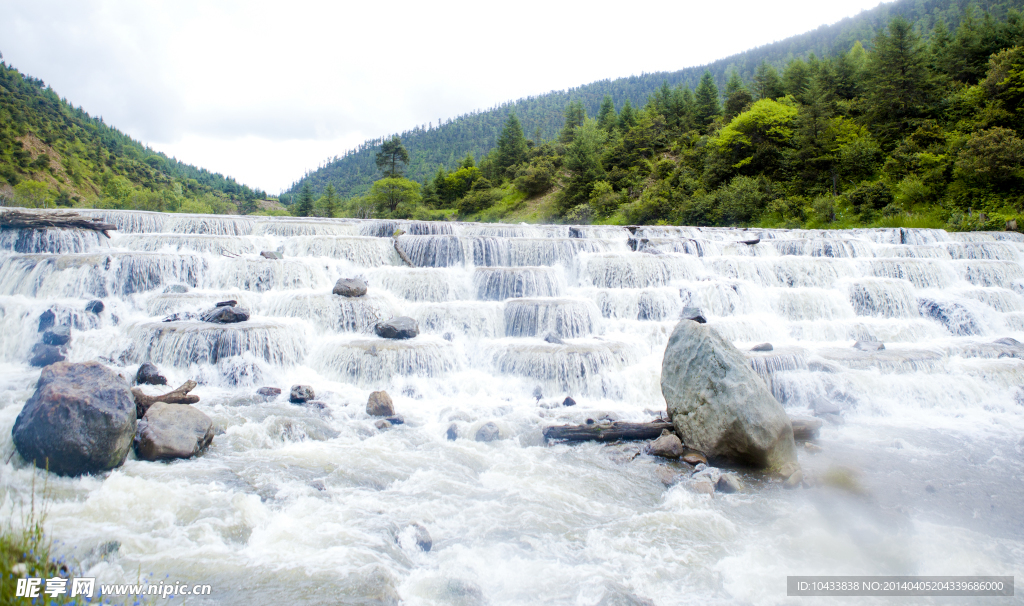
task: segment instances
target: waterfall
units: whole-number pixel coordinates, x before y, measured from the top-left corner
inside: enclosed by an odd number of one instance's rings
[[[168,464],[130,460],[107,476],[58,479],[47,523],[77,561],[93,561],[99,545],[118,540],[121,547],[92,568],[98,577],[131,583],[140,569],[211,584],[248,574],[269,591],[261,596],[221,583],[216,603],[258,605],[290,600],[369,602],[393,590],[409,603],[680,603],[778,603],[778,580],[799,570],[817,574],[958,573],[966,561],[984,561],[986,574],[1014,574],[1024,547],[1019,471],[1024,461],[1024,235],[1010,232],[948,233],[942,230],[897,228],[841,230],[741,229],[676,226],[581,226],[164,214],[133,211],[85,210],[119,227],[107,238],[91,230],[0,230],[0,418],[8,462],[0,471],[13,503],[31,495],[32,473],[14,453],[10,427],[40,374],[27,363],[48,322],[72,328],[64,353],[71,362],[98,360],[130,380],[142,362],[155,363],[171,385],[139,387],[154,396],[192,379],[217,432],[211,448],[196,459]],[[699,307],[709,326],[734,344],[790,415],[817,416],[824,424],[816,447],[799,445],[799,458],[815,488],[790,492],[748,470],[735,470],[749,486],[741,495],[707,495],[665,478],[682,467],[643,454],[641,443],[569,445],[544,443],[547,425],[650,421],[666,410],[659,386],[663,351],[684,308]],[[390,340],[375,335],[378,322],[409,315],[420,328],[414,339]],[[250,311],[249,320],[230,325],[203,322],[200,315],[227,300]],[[387,389],[401,418],[385,423],[365,413],[369,392]],[[827,475],[851,467],[866,496],[846,497]],[[361,298],[332,294],[338,279],[359,277],[369,286]],[[286,393],[296,383],[314,388],[315,404],[291,404]],[[414,522],[429,529],[434,547],[424,554],[410,538]],[[500,439],[482,443],[473,439],[490,422]],[[278,398],[255,393],[265,385],[284,390]]]

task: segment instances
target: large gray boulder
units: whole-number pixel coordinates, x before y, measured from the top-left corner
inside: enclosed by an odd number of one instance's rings
[[[246,309],[239,307],[225,305],[217,307],[203,314],[201,320],[207,322],[223,324],[243,322],[249,320],[249,313]]]
[[[749,366],[744,355],[711,327],[684,319],[677,324],[666,347],[663,364],[661,386],[670,419],[687,446],[701,451],[712,457],[721,457],[740,464],[763,468],[787,476],[797,469],[797,459],[792,426],[783,408],[772,395],[763,381]]]
[[[333,289],[333,294],[348,297],[359,297],[364,296],[367,292],[367,284],[362,278],[342,278],[337,281]]]
[[[212,420],[206,414],[190,405],[158,402],[149,407],[143,419],[139,421],[135,443],[136,452],[139,459],[151,461],[180,458],[186,459],[194,456],[204,449],[213,441],[214,433]]]
[[[384,322],[378,323],[375,327],[375,331],[378,336],[388,339],[409,339],[419,335],[419,329],[418,322],[411,317],[401,316]]]
[[[136,429],[136,406],[126,381],[107,367],[95,362],[77,363],[56,362],[42,370],[36,389],[16,419],[12,433],[14,443],[20,455],[37,466],[67,476],[101,472],[120,466],[130,450]]]

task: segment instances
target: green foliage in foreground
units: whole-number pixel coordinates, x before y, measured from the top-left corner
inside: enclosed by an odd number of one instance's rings
[[[564,125],[555,140],[525,140],[519,119],[513,113],[503,126],[499,145],[477,161],[469,155],[451,172],[441,168],[401,205],[382,205],[377,194],[349,199],[339,207],[348,216],[417,217],[435,213],[472,220],[501,221],[536,219],[583,223],[842,228],[865,226],[938,227],[954,230],[1003,229],[1010,220],[1024,224],[1024,16],[1011,9],[1002,21],[968,8],[953,33],[940,20],[926,41],[907,21],[897,17],[874,35],[868,51],[858,42],[844,52],[828,58],[793,59],[781,73],[764,63],[748,83],[733,72],[722,96],[709,74],[700,80],[696,90],[663,84],[639,110],[627,104],[618,114],[607,98],[596,120],[588,118],[581,103],[566,105]],[[375,190],[393,178],[375,183]]]
[[[266,193],[238,183],[234,179],[180,162],[145,146],[71,104],[38,79],[24,74],[3,62],[0,54],[0,204],[33,207],[91,207],[181,212],[253,213],[260,209],[259,201],[268,197]]]

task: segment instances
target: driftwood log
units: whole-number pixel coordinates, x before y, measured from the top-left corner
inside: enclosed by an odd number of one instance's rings
[[[15,228],[41,229],[50,228],[69,228],[86,229],[98,231],[109,237],[108,230],[117,230],[117,225],[103,222],[101,219],[83,216],[73,211],[39,211],[13,210],[0,211],[0,228],[6,229]]]
[[[664,430],[674,431],[673,424],[664,420],[645,423],[616,422],[610,423],[596,423],[581,425],[571,425],[553,426],[546,428],[542,433],[547,440],[558,440],[574,442],[581,441],[600,441],[604,442],[638,440],[650,440],[658,438]]]
[[[132,388],[131,391],[134,397],[137,409],[137,416],[141,419],[152,404],[156,402],[163,402],[169,404],[193,404],[199,402],[200,398],[194,395],[187,394],[198,385],[195,381],[189,380],[172,391],[162,395],[156,396],[150,396],[145,394],[137,387]]]
[[[400,257],[408,266],[412,267],[416,267],[407,255],[400,246],[397,236],[393,237],[393,241],[394,247],[396,251]]]

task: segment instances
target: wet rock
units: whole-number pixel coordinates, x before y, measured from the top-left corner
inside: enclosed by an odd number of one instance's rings
[[[818,372],[835,373],[839,372],[839,368],[836,365],[820,361],[810,361],[808,364],[808,370],[814,372]]]
[[[798,441],[804,441],[816,439],[823,424],[820,419],[801,417],[790,417],[790,421],[793,428],[794,439]]]
[[[648,448],[648,453],[653,456],[657,456],[665,458],[678,459],[683,453],[683,446],[681,440],[674,434],[665,429],[659,438],[651,442]]]
[[[214,436],[213,423],[209,416],[191,405],[157,402],[148,408],[144,417],[139,423],[135,443],[136,454],[140,459],[149,461],[191,458],[210,445]]]
[[[374,424],[377,429],[382,431],[388,429],[392,427],[392,425],[387,419],[382,419],[375,422]]]
[[[773,345],[770,343],[763,343],[753,346],[750,351],[755,352],[768,352],[773,351]]]
[[[177,312],[172,314],[171,314],[162,319],[162,322],[168,322],[191,321],[201,319],[203,315],[193,312]]]
[[[821,453],[823,449],[819,446],[811,442],[803,442],[802,446],[808,453],[813,454]]]
[[[280,388],[265,386],[259,388],[256,393],[259,395],[267,397],[274,397],[278,396],[283,392]]]
[[[1016,347],[1024,347],[1024,345],[1015,339],[1008,337],[998,339],[993,342],[999,344]]]
[[[689,488],[695,492],[702,494],[713,495],[715,492],[715,484],[707,479],[701,478],[689,484]]]
[[[692,307],[684,307],[680,315],[680,320],[689,320],[697,323],[704,324],[706,323],[706,319],[700,308]]]
[[[135,379],[136,384],[167,385],[167,380],[164,376],[160,375],[158,368],[154,364],[147,362],[138,367]]]
[[[442,336],[443,339],[449,342],[453,342],[454,340],[454,334],[451,332],[445,332]]]
[[[816,416],[837,415],[841,414],[842,408],[836,403],[818,396],[813,396],[811,399],[811,406]]]
[[[183,294],[188,292],[189,290],[187,286],[180,284],[175,284],[167,286],[164,290],[164,294]]]
[[[89,313],[98,314],[104,311],[105,307],[104,303],[99,300],[92,300],[86,304],[85,311]]]
[[[106,471],[122,464],[131,447],[137,424],[136,405],[126,381],[110,369],[96,362],[76,363],[59,362],[43,368],[35,391],[17,417],[12,432],[13,441],[20,455],[38,467],[69,476]]]
[[[787,478],[783,484],[783,488],[788,489],[793,489],[799,487],[803,481],[804,477],[802,470],[798,470]]]
[[[678,483],[687,477],[687,473],[681,471],[668,466],[663,465],[656,467],[655,474],[660,481],[666,486],[671,486]]]
[[[853,347],[856,349],[863,351],[880,351],[885,349],[884,343],[877,341],[856,341]]]
[[[48,329],[42,334],[42,342],[48,345],[59,346],[66,345],[71,340],[71,329],[67,326],[56,326]]]
[[[374,391],[369,396],[366,407],[366,413],[371,416],[388,417],[395,415],[395,409],[392,399],[386,391]]]
[[[500,431],[497,425],[493,422],[487,422],[478,429],[474,437],[475,440],[479,442],[486,442],[498,440],[500,437]]]
[[[234,307],[238,305],[238,302],[235,300],[228,300],[215,303],[215,307]]]
[[[482,606],[485,602],[482,590],[478,585],[470,581],[459,579],[449,579],[446,584],[442,593],[443,603],[452,604],[452,606]]]
[[[458,427],[456,423],[451,423],[448,428],[446,432],[446,437],[449,441],[453,441],[457,440],[459,434],[458,431]]]
[[[547,332],[543,338],[545,342],[552,344],[558,344],[560,345],[565,343],[563,339],[556,334],[552,332]]]
[[[401,316],[385,322],[378,323],[374,329],[376,334],[382,338],[391,339],[408,339],[416,337],[419,333],[419,329],[418,322],[410,317]]]
[[[329,408],[325,402],[316,400],[310,400],[298,404],[302,406],[315,411],[323,417],[331,417],[333,416]]]
[[[773,396],[761,378],[750,368],[744,355],[709,326],[683,320],[677,324],[666,347],[662,371],[661,386],[669,414],[678,435],[682,436],[686,444],[713,457],[722,457],[737,463],[784,473],[796,467],[796,449],[791,425],[783,408]]]
[[[315,392],[311,386],[305,385],[293,385],[291,388],[289,398],[290,402],[295,403],[303,403],[315,399]]]
[[[333,289],[333,294],[348,297],[363,297],[367,292],[367,284],[362,278],[342,278],[337,281]]]
[[[261,251],[260,256],[266,259],[275,260],[279,260],[283,259],[282,253],[275,251]]]
[[[732,473],[725,473],[720,476],[716,485],[716,489],[720,492],[727,493],[735,493],[743,490],[743,484],[739,478],[739,477]]]
[[[760,241],[760,237],[756,236],[754,237],[741,240],[738,242],[744,244],[749,245],[754,245],[759,243]]]
[[[37,332],[43,332],[54,326],[56,319],[55,313],[52,309],[48,309],[39,316],[38,327]]]
[[[539,401],[543,396],[543,392],[541,387],[536,385],[532,393],[532,394],[535,399]]]
[[[934,494],[936,492],[936,488],[932,485],[928,483],[925,487],[925,491],[930,494]]]
[[[702,464],[707,465],[707,458],[702,454],[693,450],[686,450],[681,454],[680,459],[687,464],[694,465]]]
[[[414,538],[416,546],[424,552],[429,552],[432,548],[432,538],[426,528],[417,523],[413,523],[411,526],[414,532]]]
[[[563,400],[562,405],[564,407],[569,407],[574,406],[576,405],[576,401],[572,398],[571,397],[567,397]]]
[[[405,424],[404,416],[400,415],[395,415],[384,418],[393,425],[400,425]]]
[[[322,492],[326,490],[326,486],[323,480],[315,480],[311,482],[310,481],[309,486],[317,490],[318,491]]]
[[[230,306],[221,306],[207,312],[202,315],[201,320],[206,322],[223,324],[244,322],[250,318],[248,310],[240,307]]]
[[[33,346],[29,363],[34,367],[45,367],[55,363],[64,361],[66,359],[59,348],[55,346],[42,343],[38,343]]]

